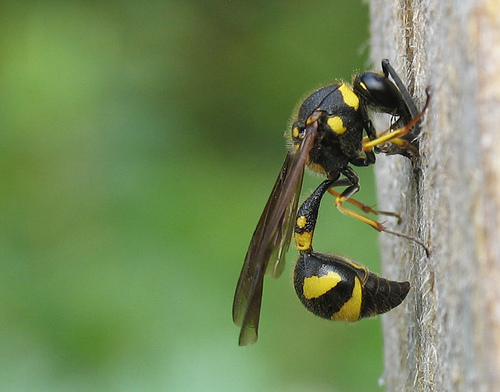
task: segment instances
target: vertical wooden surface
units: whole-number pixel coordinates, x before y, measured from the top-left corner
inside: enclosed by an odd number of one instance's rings
[[[396,279],[406,278],[412,283],[412,289],[403,305],[383,317],[385,340],[385,383],[388,391],[500,391],[500,2],[494,0],[406,1],[371,0],[371,56],[374,67],[379,67],[381,58],[388,57],[406,82],[421,108],[425,97],[425,87],[432,88],[431,105],[426,115],[420,140],[421,157],[413,168],[408,158],[379,156],[376,166],[380,209],[396,211],[403,216],[403,222],[393,228],[426,240],[433,252],[429,258],[415,244],[381,233],[383,276]]]

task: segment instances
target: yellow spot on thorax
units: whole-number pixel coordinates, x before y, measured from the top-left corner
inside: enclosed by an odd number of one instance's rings
[[[359,107],[359,98],[349,86],[343,83],[339,87],[339,91],[341,92],[344,102],[349,106],[355,109],[356,111]]]
[[[347,129],[344,125],[343,120],[338,116],[334,116],[327,119],[327,123],[334,133],[339,134],[339,135],[344,133]]]
[[[333,288],[342,280],[341,276],[337,273],[333,272],[329,272],[328,274],[320,277],[316,276],[312,276],[304,279],[303,290],[304,297],[307,299],[317,298],[323,295]]]
[[[332,320],[339,320],[353,322],[358,321],[360,317],[361,312],[362,298],[362,289],[360,281],[358,277],[355,277],[355,284],[353,289],[351,298],[345,303],[339,311],[332,316]]]

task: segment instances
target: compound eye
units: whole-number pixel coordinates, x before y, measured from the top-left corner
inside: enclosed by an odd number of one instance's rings
[[[372,72],[367,72],[357,75],[353,83],[353,87],[356,93],[363,98],[363,100],[375,110],[383,112],[391,113],[399,109],[403,100],[401,94],[395,85],[387,78],[382,75]]]

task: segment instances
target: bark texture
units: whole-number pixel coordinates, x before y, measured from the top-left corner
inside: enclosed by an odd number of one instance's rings
[[[495,0],[401,1],[371,0],[371,57],[374,67],[379,67],[382,58],[388,58],[406,83],[419,106],[423,107],[426,87],[431,87],[431,103],[425,118],[420,139],[420,159],[413,165],[408,159],[398,156],[379,156],[376,167],[380,209],[398,212],[403,216],[402,224],[390,227],[423,239],[433,251],[429,258],[416,244],[382,233],[381,240],[384,278],[409,279],[413,287],[404,304],[384,317],[385,351],[385,383],[388,391],[500,391],[500,2]]]

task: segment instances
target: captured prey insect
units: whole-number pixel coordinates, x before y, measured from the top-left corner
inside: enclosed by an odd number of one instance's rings
[[[345,280],[353,283],[358,289],[343,295],[347,302],[354,301],[354,297],[361,301],[359,317],[384,312],[400,303],[406,295],[404,282],[399,297],[388,302],[391,306],[378,303],[378,295],[372,296],[376,280],[363,266],[337,256],[327,256],[312,251],[311,241],[315,223],[319,204],[304,202],[301,209],[302,216],[296,217],[298,203],[305,167],[325,175],[328,180],[314,192],[320,192],[319,200],[326,191],[336,196],[335,205],[343,213],[368,224],[379,231],[383,231],[412,240],[426,248],[422,242],[404,234],[390,231],[381,223],[344,207],[343,203],[347,201],[361,208],[365,212],[378,214],[382,213],[352,199],[351,198],[360,188],[358,174],[349,166],[367,166],[375,163],[374,148],[385,152],[394,143],[403,155],[414,155],[411,142],[418,132],[418,124],[425,110],[419,113],[409,93],[388,61],[382,60],[383,74],[365,72],[355,76],[352,87],[345,83],[329,85],[314,92],[305,99],[292,126],[291,137],[292,144],[252,237],[236,289],[233,305],[233,322],[241,327],[239,345],[252,345],[257,339],[263,288],[263,280],[265,273],[278,278],[284,267],[285,255],[295,228],[296,247],[301,253],[296,269],[295,283],[305,282],[306,277],[322,277],[318,271],[308,271],[307,265],[313,264],[331,266],[340,277],[335,278],[340,282]],[[396,119],[388,131],[378,134],[369,119],[368,110],[390,114]],[[342,309],[342,302],[337,301],[324,314],[331,317]],[[318,311],[314,311],[316,305],[309,306],[303,301],[308,295],[298,297],[316,314],[323,315]],[[340,194],[331,188],[336,186],[347,186]],[[379,278],[390,289],[393,282]],[[373,297],[371,306],[366,304]],[[306,229],[299,233],[302,225]],[[407,136],[413,132],[410,140]],[[337,312],[335,306],[341,306]],[[390,75],[394,81],[389,80]]]

